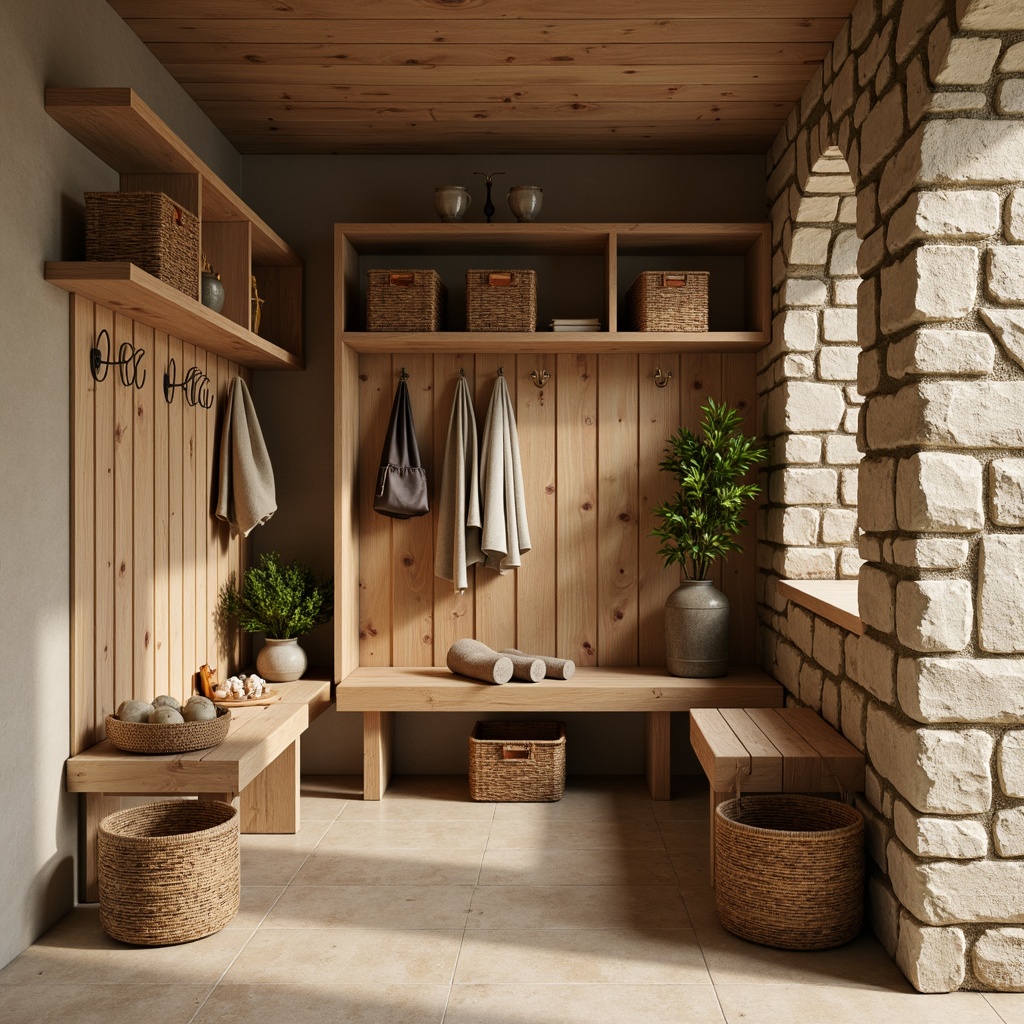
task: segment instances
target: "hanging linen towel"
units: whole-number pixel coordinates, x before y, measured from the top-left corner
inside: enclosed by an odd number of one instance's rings
[[[398,519],[406,519],[427,514],[429,507],[426,473],[421,463],[404,369],[395,395],[381,456],[373,505],[374,510],[380,514]]]
[[[234,530],[246,537],[256,526],[267,522],[277,509],[273,470],[248,388],[242,378],[236,377],[231,380],[224,417],[220,447],[219,488],[216,517],[229,523]]]
[[[517,429],[511,400],[504,376],[500,370],[492,394],[483,433],[480,469],[483,519],[481,541],[485,566],[501,572],[521,565],[521,554],[529,551],[531,544],[527,520]]]
[[[438,527],[435,554],[435,575],[453,581],[456,592],[464,592],[468,585],[468,566],[484,561],[480,546],[481,521],[478,464],[477,430],[472,400],[466,380],[461,375],[456,385],[454,401],[448,427],[437,512]]]

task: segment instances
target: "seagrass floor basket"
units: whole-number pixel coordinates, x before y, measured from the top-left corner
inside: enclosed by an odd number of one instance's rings
[[[184,800],[152,803],[107,815],[100,823],[98,864],[100,925],[114,939],[135,945],[152,946],[179,944],[210,935],[227,925],[237,914],[240,898],[239,818],[237,809],[225,802]]]
[[[717,806],[714,823],[716,908],[723,927],[742,938],[768,946],[792,950],[821,950],[841,945],[855,938],[862,928],[864,897],[864,821],[859,811],[843,802],[802,795],[773,794],[730,799]]]
[[[485,331],[536,332],[537,312],[537,293],[536,272],[532,270],[481,270],[471,269],[466,274],[467,330],[472,331]]]
[[[90,261],[127,261],[198,301],[200,276],[200,230],[198,217],[164,194],[157,192],[87,192],[85,196],[86,238],[86,258]]]
[[[388,331],[431,332],[438,331],[443,323],[447,293],[439,274],[433,270],[367,270],[367,306],[366,327],[368,331]]]
[[[708,328],[708,303],[709,273],[701,271],[642,272],[630,287],[626,296],[626,305],[633,330],[645,332],[706,332]]]
[[[476,801],[511,802],[548,802],[560,800],[564,792],[566,735],[564,723],[537,721],[521,722],[499,721],[481,721],[476,723],[469,740],[469,785],[471,798]]]

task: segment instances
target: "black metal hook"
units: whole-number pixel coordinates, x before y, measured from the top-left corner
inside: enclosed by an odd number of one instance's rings
[[[183,398],[190,407],[199,406],[204,409],[208,409],[212,407],[214,399],[209,387],[211,383],[210,378],[195,365],[185,374],[181,382],[175,382],[176,366],[175,359],[171,358],[163,378],[163,387],[165,399],[168,404],[173,403],[173,392],[175,388],[181,388]]]
[[[400,377],[400,381],[405,382],[409,379],[409,375],[406,371],[404,365],[401,369]]]
[[[118,357],[115,361],[110,358],[112,343],[108,330],[102,329],[96,339],[96,345],[90,349],[90,369],[94,380],[99,383],[106,379],[110,366],[117,366],[123,386],[141,389],[144,385],[147,373],[143,367],[140,379],[139,372],[140,366],[146,352],[129,341],[122,342],[118,350]],[[105,337],[106,349],[105,354],[98,346]]]

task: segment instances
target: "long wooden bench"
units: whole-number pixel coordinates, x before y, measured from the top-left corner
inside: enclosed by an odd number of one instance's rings
[[[865,756],[810,708],[719,707],[694,710],[690,719],[691,744],[709,781],[710,793],[710,881],[714,886],[714,832],[715,810],[719,803],[742,793],[808,793],[863,792],[865,779]]]
[[[232,708],[232,719],[227,738],[216,747],[187,753],[162,755],[136,755],[117,750],[106,740],[67,760],[67,790],[83,794],[83,841],[82,902],[98,900],[97,829],[103,816],[126,805],[123,797],[188,796],[224,800],[238,805],[242,833],[295,833],[299,827],[299,740],[309,723],[331,705],[331,682],[326,679],[305,679],[278,686],[283,699],[268,706]]]
[[[570,681],[546,679],[532,684],[489,685],[453,675],[445,668],[359,667],[336,685],[336,710],[363,712],[363,736],[364,800],[380,800],[387,788],[391,773],[394,712],[643,712],[645,716],[645,761],[648,786],[653,799],[670,799],[670,734],[671,712],[711,707],[777,707],[783,704],[783,687],[766,673],[754,668],[735,669],[726,677],[711,679],[676,678],[661,668],[580,668]]]

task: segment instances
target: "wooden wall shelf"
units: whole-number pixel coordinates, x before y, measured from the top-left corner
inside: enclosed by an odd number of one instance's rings
[[[302,369],[301,308],[302,261],[296,252],[227,187],[225,183],[162,122],[131,88],[50,88],[45,93],[45,109],[66,130],[119,173],[121,191],[162,191],[199,218],[202,250],[221,277],[228,300],[219,314],[201,305],[198,294],[189,297],[128,263],[47,263],[45,279],[142,322],[252,369]],[[261,337],[251,330],[250,284],[254,277],[264,302]]]

